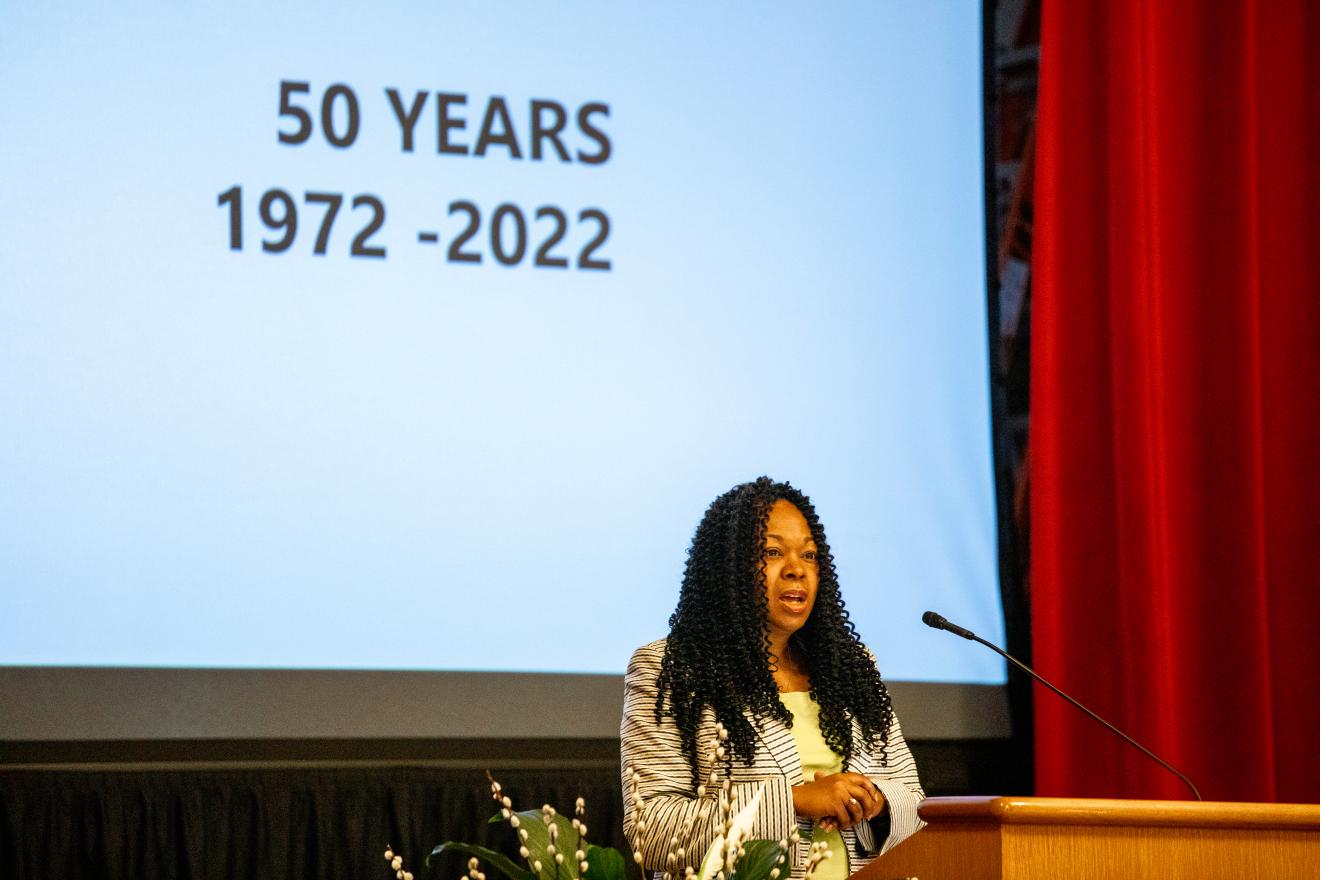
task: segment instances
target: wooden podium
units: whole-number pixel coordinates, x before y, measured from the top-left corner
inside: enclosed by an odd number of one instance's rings
[[[918,809],[928,826],[853,876],[858,880],[891,880],[914,877],[926,880],[1017,880],[1165,878],[1190,880],[1262,878],[1320,878],[1320,805],[1005,797],[927,798]]]

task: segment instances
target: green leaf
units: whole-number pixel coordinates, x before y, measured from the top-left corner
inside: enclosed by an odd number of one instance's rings
[[[769,874],[778,862],[781,852],[777,842],[768,840],[752,840],[743,844],[742,848],[745,854],[738,859],[731,880],[768,880]],[[781,870],[781,875],[787,880],[788,869],[786,864]]]
[[[451,851],[463,853],[483,859],[496,869],[503,873],[512,880],[534,880],[535,874],[518,866],[503,854],[479,845],[450,841],[441,844],[434,848],[426,860],[426,866],[430,866],[433,859],[444,852]]]
[[[564,854],[564,862],[561,866],[545,851],[549,841],[548,827],[544,822],[542,813],[540,809],[518,812],[519,831],[527,831],[526,839],[519,838],[520,844],[529,850],[529,864],[539,860],[542,865],[540,872],[527,872],[528,876],[540,880],[580,880],[578,862],[574,856],[580,845],[579,833],[572,827],[571,820],[557,813],[553,821],[558,829],[557,851]],[[498,812],[490,822],[507,821]]]
[[[626,870],[627,862],[622,854],[617,850],[613,848],[589,845],[586,852],[589,867],[583,876],[583,880],[626,880]]]

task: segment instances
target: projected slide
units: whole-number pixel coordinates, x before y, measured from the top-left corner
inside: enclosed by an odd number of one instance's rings
[[[972,1],[906,4],[517,3],[5,5],[0,59],[0,665],[314,668],[622,672],[633,647],[666,633],[691,535],[707,504],[732,485],[768,473],[811,494],[828,531],[852,619],[890,679],[1002,682],[1000,662],[919,624],[930,607],[990,638],[1002,638],[990,449],[983,227],[980,9]]]

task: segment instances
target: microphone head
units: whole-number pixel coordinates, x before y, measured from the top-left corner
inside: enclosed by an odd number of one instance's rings
[[[933,628],[940,629],[945,629],[947,625],[947,620],[940,615],[932,611],[928,610],[922,616],[922,622]]]

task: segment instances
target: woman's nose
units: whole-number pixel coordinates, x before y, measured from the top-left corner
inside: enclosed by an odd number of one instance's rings
[[[783,577],[791,579],[797,579],[803,577],[804,573],[804,569],[800,561],[794,556],[790,555],[786,561],[782,573]]]

